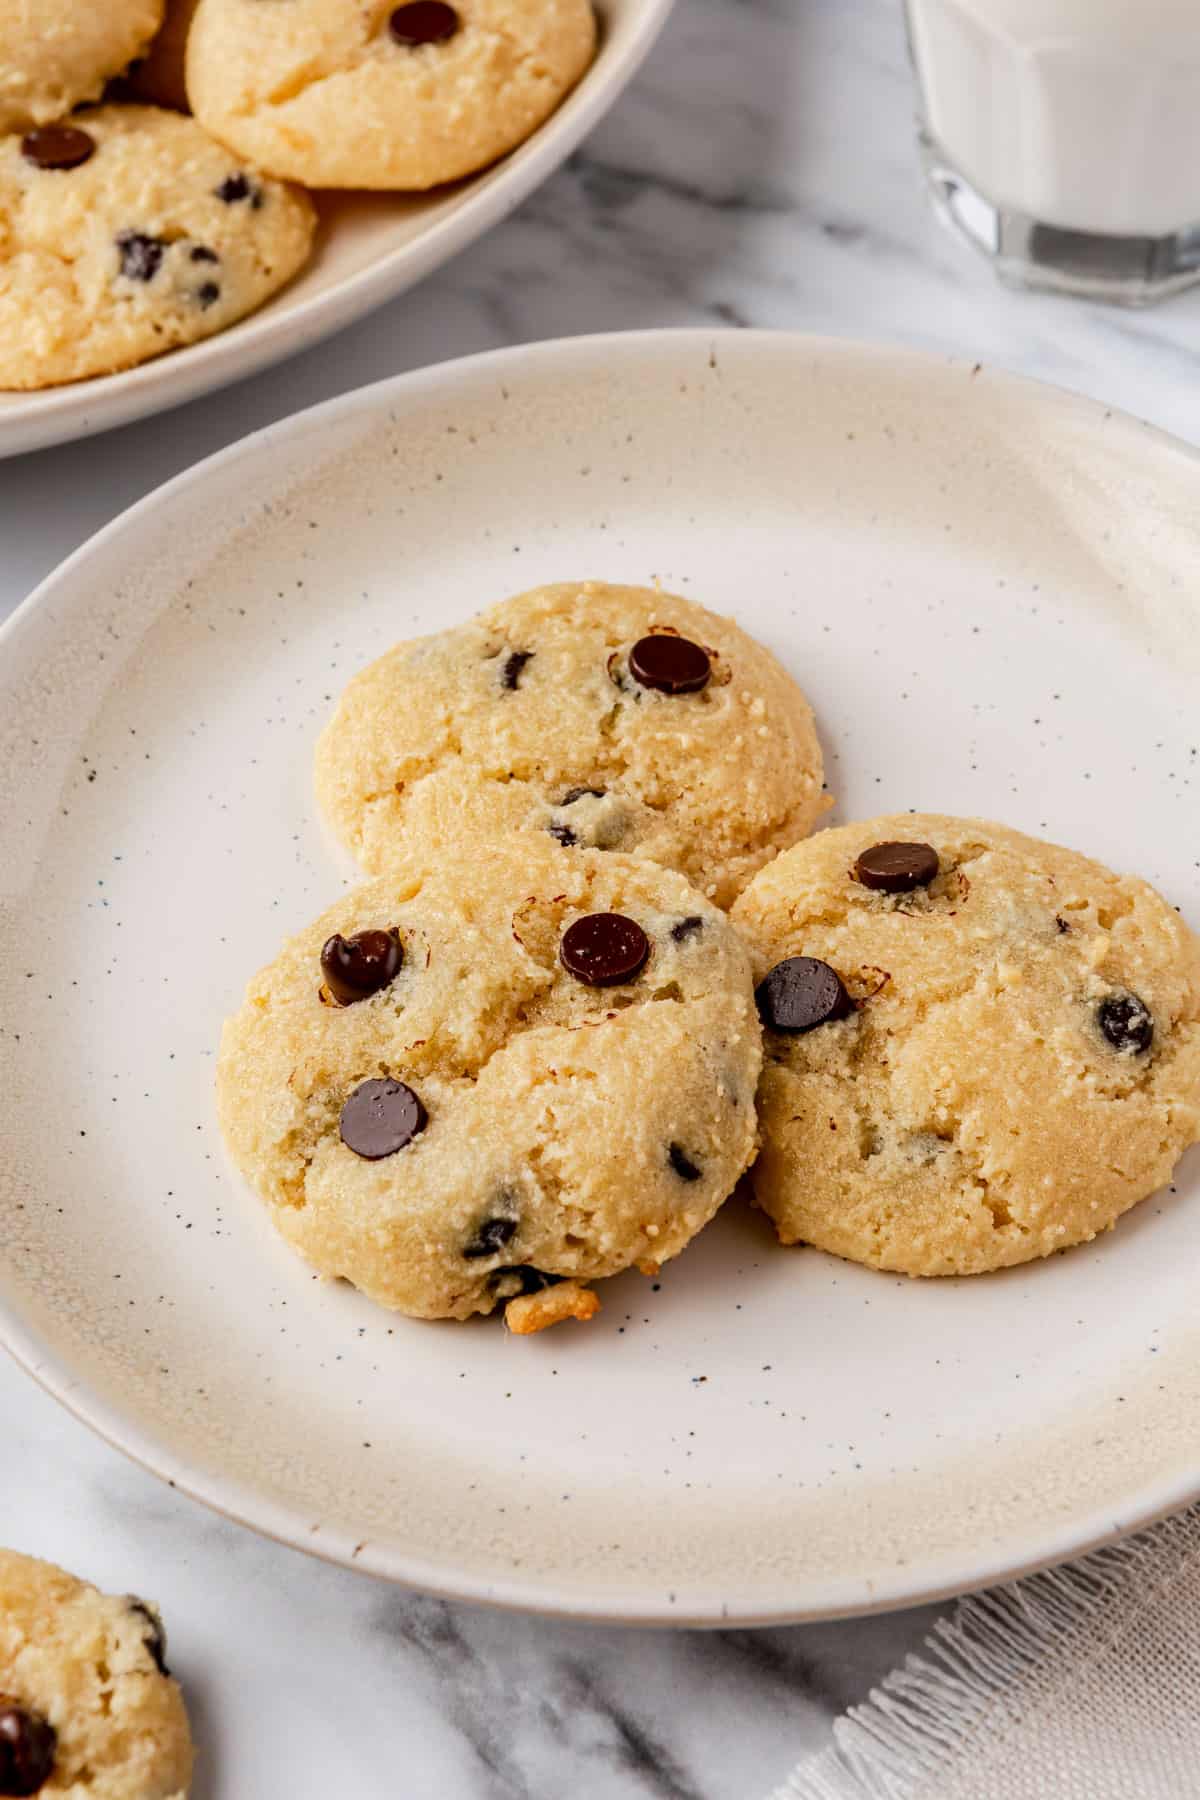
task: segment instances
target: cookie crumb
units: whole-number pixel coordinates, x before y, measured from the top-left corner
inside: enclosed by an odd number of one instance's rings
[[[505,1310],[505,1322],[508,1330],[517,1335],[531,1335],[570,1318],[586,1323],[600,1311],[601,1303],[595,1292],[576,1281],[568,1280],[538,1293],[518,1297],[509,1302]]]

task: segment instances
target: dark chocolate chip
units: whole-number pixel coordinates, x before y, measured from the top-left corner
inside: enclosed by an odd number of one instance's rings
[[[908,892],[927,885],[937,877],[940,865],[937,851],[927,843],[888,841],[871,846],[860,854],[854,866],[855,879],[867,888],[892,894]]]
[[[493,1272],[489,1279],[489,1285],[508,1298],[540,1292],[561,1282],[565,1277],[540,1270],[530,1265],[514,1265]]]
[[[166,246],[164,240],[131,230],[120,233],[115,240],[120,255],[120,273],[131,280],[147,282],[153,279],[161,264]]]
[[[388,1078],[371,1078],[359,1084],[348,1097],[341,1110],[339,1125],[341,1139],[348,1149],[366,1160],[379,1160],[392,1155],[408,1145],[427,1125],[427,1114],[418,1096],[404,1083]]]
[[[336,933],[326,941],[320,955],[321,969],[330,992],[339,1005],[347,1006],[379,992],[394,980],[402,965],[403,951],[395,930],[370,929],[352,935],[348,938]]]
[[[460,30],[461,21],[455,8],[441,0],[412,0],[396,9],[389,16],[388,29],[395,42],[403,47],[417,47],[425,44],[446,42]]]
[[[219,299],[221,291],[219,284],[212,281],[204,282],[196,291],[195,297],[198,304],[205,310]]]
[[[1097,1016],[1101,1031],[1113,1048],[1122,1053],[1143,1054],[1151,1048],[1154,1030],[1152,1015],[1141,999],[1131,992],[1110,996],[1101,1002]]]
[[[590,986],[605,987],[631,981],[644,966],[650,951],[649,940],[639,924],[624,915],[606,912],[587,915],[575,921],[563,935],[560,945],[560,959],[564,968],[578,980]]]
[[[1057,929],[1059,934],[1067,934],[1071,929],[1070,924],[1059,915],[1055,914],[1055,921]]]
[[[572,847],[578,845],[578,840],[574,832],[565,824],[552,823],[546,827],[549,834],[565,847]]]
[[[524,650],[510,652],[502,667],[501,680],[504,690],[512,691],[518,688],[523,670],[535,652]]]
[[[668,1150],[668,1161],[673,1171],[684,1181],[693,1182],[701,1178],[701,1170],[686,1154],[679,1144],[672,1142]]]
[[[558,805],[565,807],[573,804],[585,796],[600,798],[605,797],[606,789],[584,786],[576,786],[568,790]]]
[[[170,1672],[166,1662],[166,1633],[161,1621],[152,1609],[143,1601],[135,1596],[127,1596],[127,1603],[131,1612],[137,1614],[144,1623],[143,1643],[161,1675],[168,1676]]]
[[[208,246],[198,245],[192,248],[189,254],[191,262],[217,264],[220,259],[218,254]]]
[[[25,1797],[38,1794],[53,1772],[57,1746],[57,1733],[42,1715],[6,1696],[0,1695],[0,1795]]]
[[[40,170],[70,170],[82,165],[91,158],[97,148],[96,141],[85,131],[69,125],[48,125],[31,130],[21,139],[21,152],[24,158]]]
[[[807,1032],[824,1023],[846,1017],[854,1008],[838,973],[827,963],[811,957],[798,956],[785,959],[771,969],[755,991],[756,1004],[764,1024],[778,1031],[797,1033]]]
[[[498,1254],[511,1240],[517,1231],[518,1221],[514,1216],[497,1215],[486,1218],[479,1226],[474,1239],[463,1249],[462,1254],[465,1259],[471,1260],[489,1257]]]
[[[698,915],[690,915],[680,920],[671,928],[670,935],[673,941],[682,942],[691,935],[702,930],[703,926],[703,918]]]
[[[234,204],[249,200],[252,210],[259,210],[263,203],[263,192],[259,185],[243,172],[237,172],[225,178],[214,191],[215,197],[227,204]]]
[[[673,695],[694,692],[704,688],[710,679],[711,663],[707,652],[700,646],[685,638],[667,633],[657,633],[640,638],[629,653],[629,669],[641,686]]]

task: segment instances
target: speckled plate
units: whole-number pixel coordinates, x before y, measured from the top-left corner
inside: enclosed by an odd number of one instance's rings
[[[600,44],[591,69],[550,119],[519,149],[476,177],[424,194],[328,193],[316,196],[321,222],[314,257],[300,275],[259,310],[219,335],[120,373],[32,393],[0,392],[0,458],[79,438],[144,417],[230,383],[308,347],[412,287],[509,214],[561,164],[622,93],[659,34],[674,0],[598,0]]]
[[[967,1282],[908,1283],[774,1243],[763,1219],[735,1202],[656,1286],[634,1274],[607,1285],[599,1320],[520,1341],[492,1322],[430,1326],[387,1316],[348,1288],[321,1285],[287,1250],[225,1164],[213,1118],[212,1059],[222,1017],[281,937],[327,904],[347,876],[313,819],[308,766],[316,732],[346,677],[396,638],[444,625],[519,586],[582,575],[665,584],[734,614],[788,662],[815,701],[841,817],[912,807],[995,815],[1146,874],[1200,923],[1196,822],[1200,469],[1187,449],[1075,398],[956,364],[804,338],[664,333],[548,344],[440,367],[341,398],[226,450],[126,514],[65,565],[8,625],[0,652],[0,1070],[8,1148],[0,1168],[0,1330],[14,1354],[76,1413],[167,1480],[256,1528],[335,1559],[440,1592],[579,1615],[649,1621],[784,1620],[896,1605],[982,1584],[1112,1537],[1200,1493],[1200,1327],[1196,1305],[1200,1163],[1097,1244],[1035,1267]]]

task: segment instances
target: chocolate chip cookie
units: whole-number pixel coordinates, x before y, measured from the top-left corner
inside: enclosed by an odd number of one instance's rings
[[[209,336],[257,307],[290,278],[308,257],[316,223],[307,196],[250,168],[188,118],[146,106],[107,106],[76,114],[68,121],[0,139],[0,389],[38,388],[127,368],[175,347]]]
[[[345,0],[199,0],[186,44],[186,89],[194,115],[218,138],[262,168],[317,188],[425,189],[479,170],[516,146],[545,120],[586,69],[595,49],[595,23],[589,0],[416,0],[398,6]]]
[[[806,1242],[871,1266],[918,1275],[968,1274],[1020,1263],[1090,1239],[1167,1181],[1178,1158],[1200,1135],[1200,944],[1170,905],[1145,883],[997,824],[907,813],[826,831],[785,854],[758,875],[732,912],[753,951],[766,1050],[759,1096],[763,1151],[753,1173],[754,1192],[785,1243]]]
[[[728,905],[763,862],[807,834],[826,806],[820,749],[807,699],[773,656],[730,621],[685,599],[651,589],[584,581],[535,589],[493,607],[456,629],[395,647],[353,679],[317,747],[317,797],[333,829],[368,871],[380,871],[411,842],[487,841],[525,830],[569,848],[617,850],[679,870],[720,905]]]
[[[192,1767],[191,1737],[181,1692],[166,1665],[166,1638],[158,1611],[135,1596],[111,1597],[51,1564],[8,1550],[0,1550],[0,1795],[86,1795],[91,1800],[185,1800]]]
[[[0,135],[58,122],[77,105],[99,98],[108,79],[123,70],[151,41],[163,17],[163,0],[106,0],[104,5],[79,5],[76,0],[0,0]]]
[[[281,1233],[324,1274],[346,1278],[382,1304],[421,1318],[464,1318],[502,1306],[518,1331],[589,1314],[598,1304],[584,1284],[634,1265],[650,1271],[683,1249],[730,1193],[756,1147],[754,1096],[762,1055],[747,953],[725,916],[673,871],[535,836],[407,860],[330,908],[251,982],[243,1008],[226,1024],[218,1065],[219,1112],[232,1158],[266,1202]]]

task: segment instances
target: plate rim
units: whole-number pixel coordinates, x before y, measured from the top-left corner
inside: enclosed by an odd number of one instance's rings
[[[524,143],[474,178],[496,176],[414,239],[292,309],[254,312],[224,331],[122,371],[32,391],[0,391],[0,400],[12,403],[0,412],[0,459],[76,442],[162,412],[260,372],[309,349],[412,288],[515,211],[572,154],[623,94],[662,32],[676,0],[633,0],[637,13],[624,46],[607,53],[602,35],[598,56],[560,106]],[[598,72],[599,77],[588,90],[588,77]]]
[[[1200,1498],[1200,1453],[1187,1473],[1148,1482],[1114,1522],[1108,1508],[1082,1514],[1042,1535],[1025,1556],[1014,1557],[1011,1545],[969,1558],[959,1553],[904,1578],[908,1565],[885,1580],[847,1574],[822,1582],[822,1598],[748,1607],[667,1605],[659,1595],[617,1603],[598,1589],[589,1598],[553,1592],[553,1576],[488,1577],[376,1542],[356,1543],[352,1532],[307,1523],[304,1513],[236,1480],[176,1457],[127,1416],[118,1403],[93,1394],[25,1319],[0,1296],[0,1342],[17,1364],[82,1424],[173,1488],[242,1526],[324,1560],[451,1600],[597,1623],[684,1628],[780,1625],[868,1615],[933,1603],[1023,1577],[1116,1542]],[[1069,417],[1180,456],[1192,468],[1200,467],[1200,449],[1134,415],[1068,389],[978,361],[888,343],[804,332],[702,328],[658,328],[553,339],[488,351],[384,378],[290,414],[214,452],[144,496],[95,533],[43,579],[0,627],[0,656],[94,556],[139,527],[152,510],[269,449],[281,434],[303,433],[359,415],[393,411],[496,373],[508,383],[558,362],[594,365],[598,358],[618,377],[622,361],[666,349],[705,357],[736,344],[735,354],[801,354],[840,362],[847,369],[883,364],[1015,390],[1033,410],[1047,402]]]

